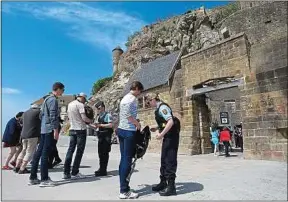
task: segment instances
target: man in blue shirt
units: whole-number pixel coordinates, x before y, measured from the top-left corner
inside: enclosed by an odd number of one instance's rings
[[[58,119],[59,111],[57,97],[61,96],[64,92],[64,86],[61,82],[57,82],[53,84],[52,91],[53,89],[52,95],[48,96],[44,101],[42,105],[40,114],[41,124],[41,134],[40,143],[35,154],[33,158],[33,162],[31,170],[29,185],[34,185],[40,183],[40,187],[48,187],[55,186],[55,183],[49,178],[48,173],[48,157],[51,151],[52,146],[53,142],[53,139],[58,140],[59,138],[59,117]],[[41,182],[37,177],[37,172],[40,159],[41,157]]]
[[[95,128],[98,128],[98,148],[99,164],[100,168],[96,171],[95,172],[95,176],[106,176],[107,174],[107,167],[109,159],[109,153],[111,150],[111,140],[113,132],[112,117],[109,113],[105,111],[105,107],[104,102],[100,101],[95,104],[96,108],[99,116],[98,115],[98,120],[96,124],[93,124]]]

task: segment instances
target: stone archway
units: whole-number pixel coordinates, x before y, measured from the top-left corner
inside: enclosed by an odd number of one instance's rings
[[[236,79],[233,77],[224,77],[222,78],[210,79],[196,85],[191,89],[187,90],[187,96],[191,97],[192,102],[193,114],[192,122],[193,127],[192,129],[195,134],[193,140],[194,148],[197,148],[198,144],[198,149],[197,153],[201,154],[210,153],[211,149],[210,136],[210,127],[212,123],[216,121],[220,126],[224,126],[235,127],[233,126],[242,122],[241,116],[240,103],[240,91],[237,87],[243,84],[243,79]],[[225,99],[231,102],[232,98],[237,101],[237,112],[235,109],[235,114],[238,114],[233,117],[231,112],[225,108]],[[223,112],[228,114],[227,121],[226,123],[222,123],[220,119],[220,113],[224,113]],[[218,93],[218,99],[216,103],[215,100],[211,100],[211,97],[217,97]],[[211,101],[217,107],[213,109],[211,106]],[[217,117],[217,119],[213,121],[213,115]],[[234,120],[235,116],[237,120]]]

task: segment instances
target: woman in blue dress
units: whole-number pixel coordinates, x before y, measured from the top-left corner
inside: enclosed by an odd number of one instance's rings
[[[210,128],[211,138],[211,140],[214,145],[214,156],[216,156],[216,153],[218,147],[218,152],[220,153],[218,146],[219,148],[219,132],[216,127],[212,127],[214,128]]]

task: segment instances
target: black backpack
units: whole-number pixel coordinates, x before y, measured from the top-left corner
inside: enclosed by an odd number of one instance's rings
[[[146,126],[141,132],[138,130],[136,131],[135,138],[136,144],[135,151],[133,156],[138,159],[138,158],[142,158],[146,152],[149,144],[149,142],[151,138],[151,134],[149,126]]]
[[[94,119],[94,114],[95,116],[94,111],[90,106],[86,105],[84,105],[85,113],[87,117],[88,118],[92,120]]]

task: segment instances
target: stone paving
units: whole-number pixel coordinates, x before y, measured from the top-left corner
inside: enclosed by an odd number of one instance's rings
[[[181,155],[178,157],[177,188],[178,195],[171,197],[162,197],[158,194],[151,191],[151,185],[157,183],[159,179],[160,154],[148,153],[137,162],[136,169],[131,178],[131,188],[138,192],[141,200],[157,200],[161,199],[172,200],[287,200],[287,163],[283,162],[244,160],[241,153],[232,153],[232,157],[226,158],[222,156],[216,157],[212,154],[193,156],[187,156]],[[105,200],[117,200],[119,192],[119,181],[118,168],[120,156],[119,153],[119,145],[113,145],[109,165],[109,176],[103,177],[94,177],[93,172],[98,169],[97,142],[96,137],[88,137],[85,153],[83,157],[82,164],[80,171],[87,176],[87,178],[78,180],[62,180],[63,164],[49,171],[51,179],[58,182],[58,186],[50,188],[41,188],[38,186],[27,186],[29,175],[20,175],[10,171],[2,171],[2,200]],[[61,137],[58,147],[62,160],[64,160],[68,144],[68,137]],[[8,149],[2,149],[2,163],[8,153]]]

